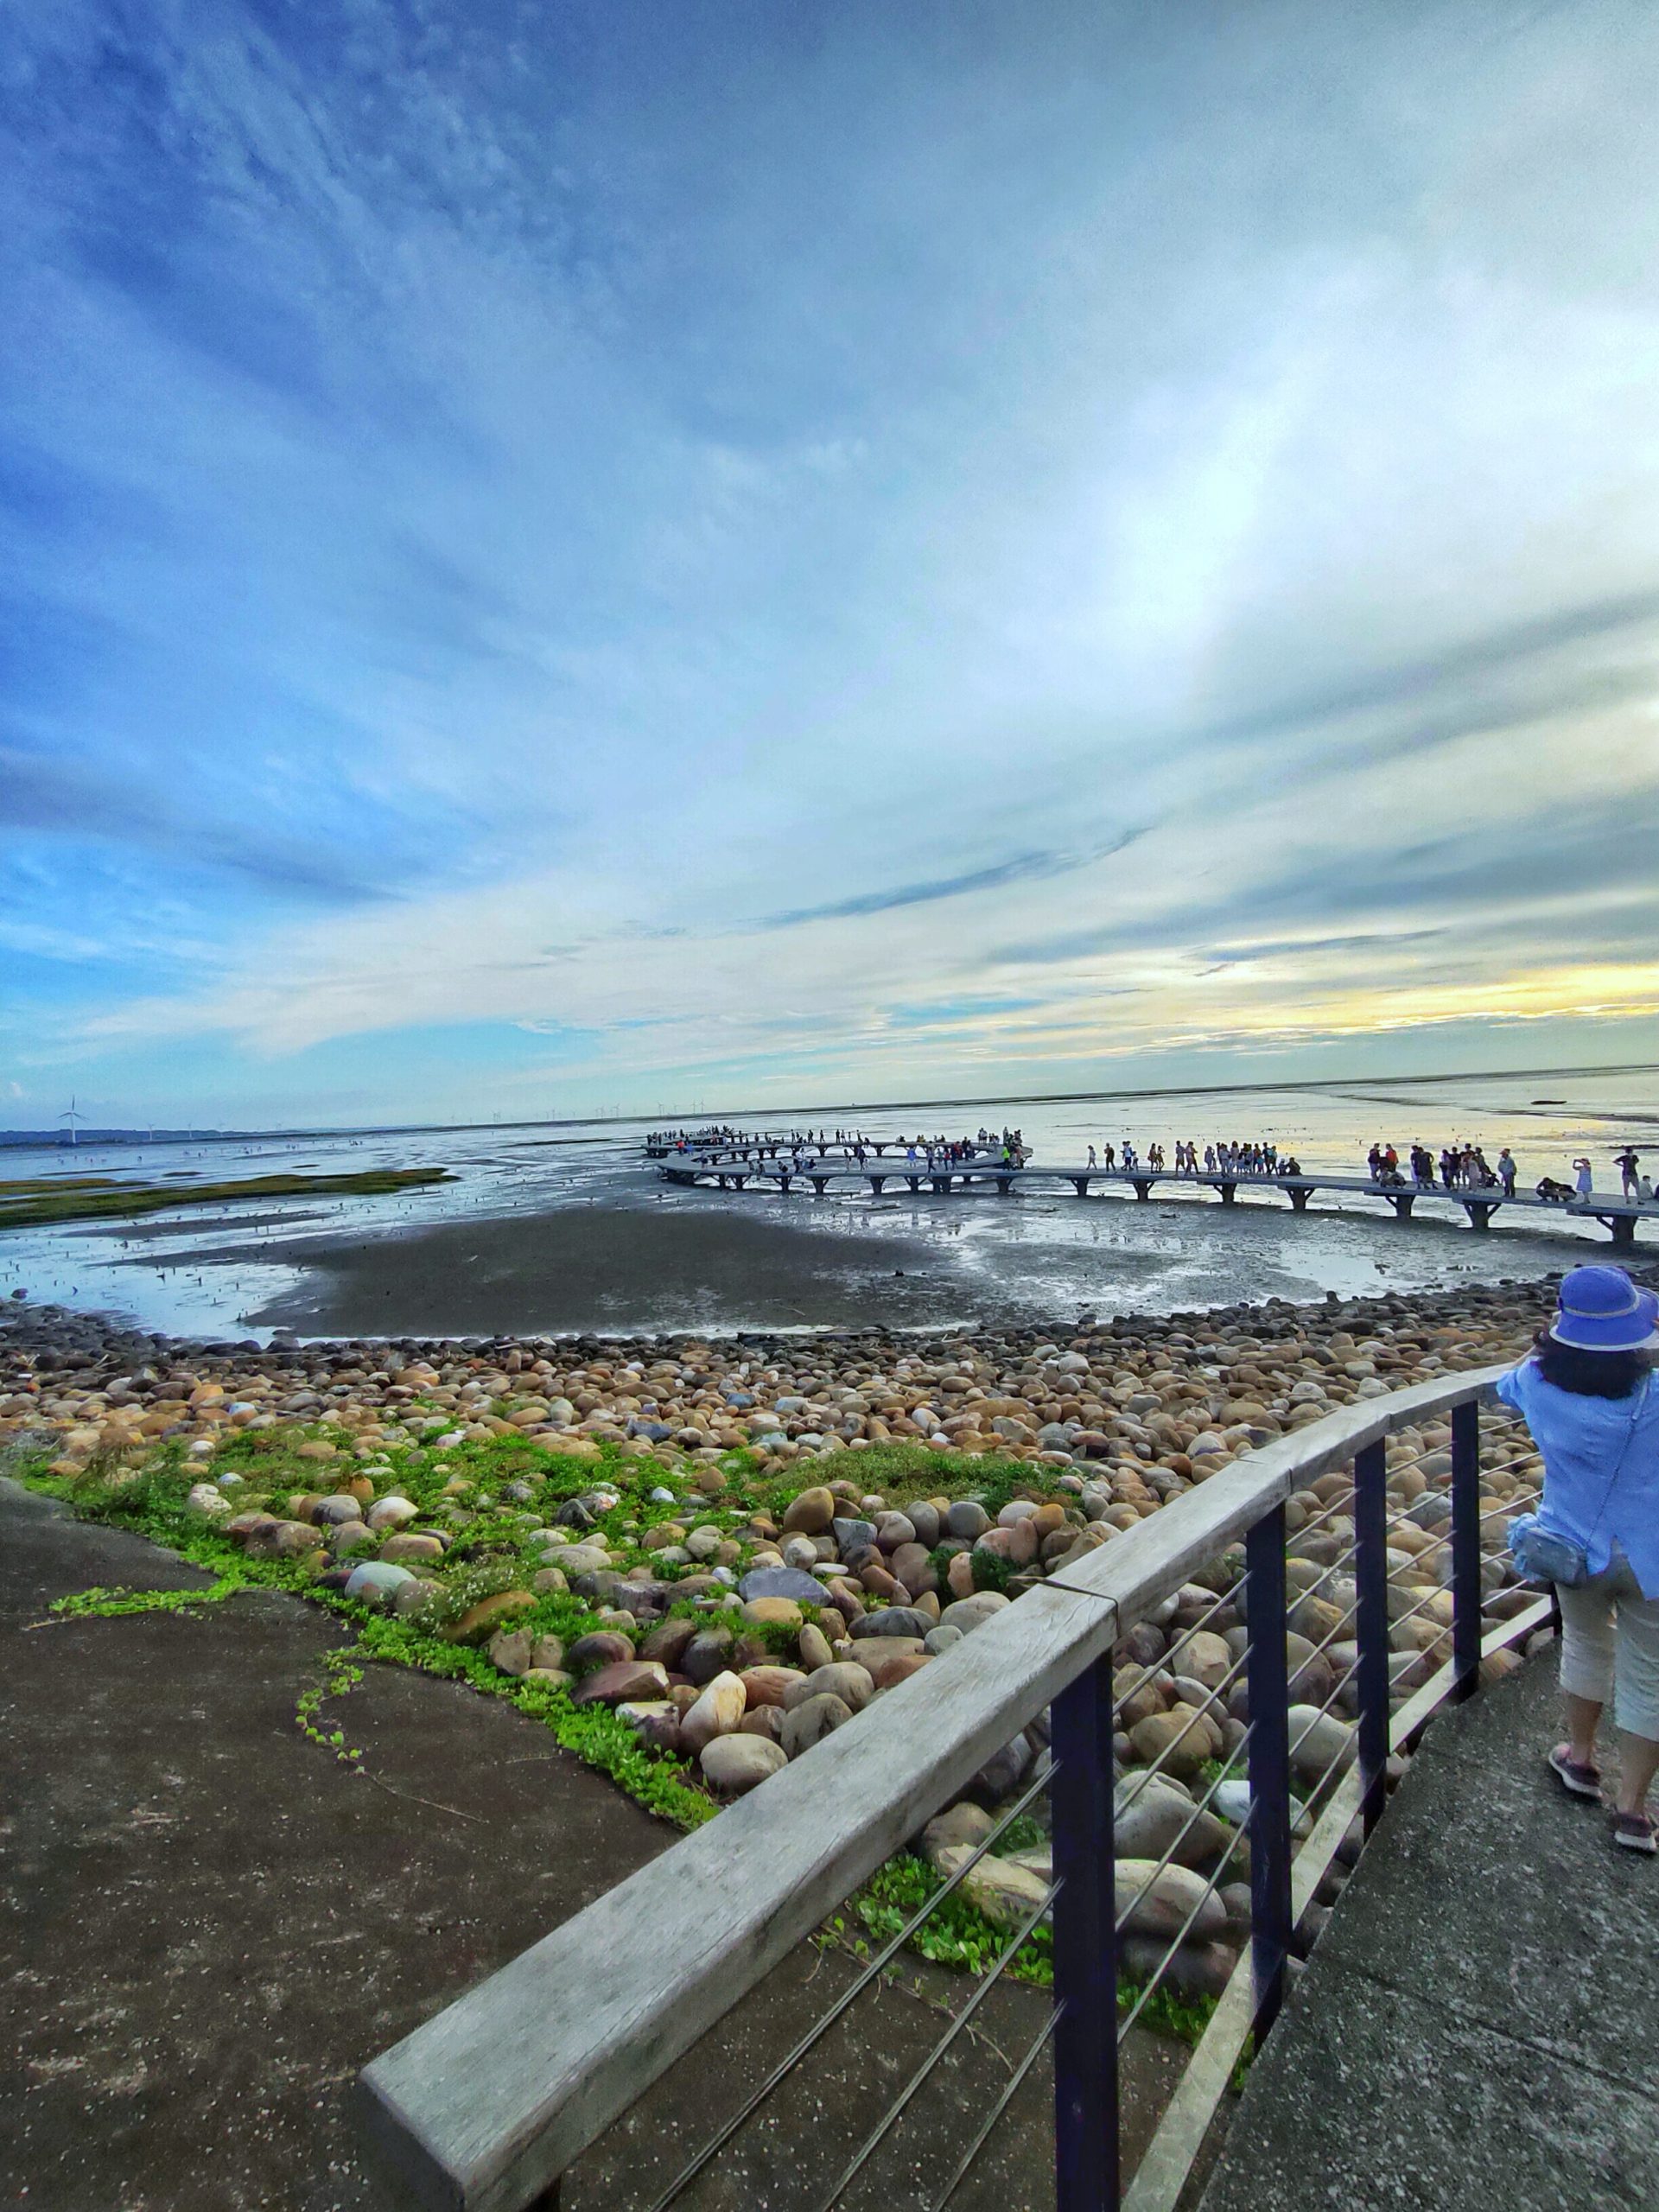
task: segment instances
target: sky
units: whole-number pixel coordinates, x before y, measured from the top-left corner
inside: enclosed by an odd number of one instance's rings
[[[1652,246],[1659,14],[1643,0],[996,6],[929,0],[58,0],[13,16],[0,69],[0,1124],[49,1127],[73,1095],[94,1122],[265,1126],[521,1117],[1659,1059],[1659,263]]]

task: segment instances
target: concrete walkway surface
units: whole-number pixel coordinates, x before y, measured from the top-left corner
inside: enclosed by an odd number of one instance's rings
[[[1249,2078],[1201,2207],[1213,2212],[1435,2212],[1461,2205],[1505,2212],[1564,2212],[1564,2207],[1653,2208],[1659,2191],[1659,1862],[1612,1849],[1601,1811],[1567,1797],[1542,1762],[1559,1735],[1553,1653],[1433,1725]]]
[[[349,1632],[324,1611],[276,1592],[249,1592],[212,1607],[33,1627],[54,1597],[91,1586],[204,1587],[212,1579],[128,1533],[74,1521],[51,1503],[0,1481],[0,2204],[45,2212],[376,2212],[389,2201],[360,2167],[344,2093],[365,2060],[671,1841],[674,1836],[509,1706],[408,1670],[378,1666],[321,1718],[365,1750],[363,1775],[300,1733],[295,1704]]]
[[[294,1708],[350,1630],[324,1610],[278,1592],[248,1591],[213,1607],[68,1622],[48,1620],[52,1599],[93,1586],[203,1588],[212,1579],[129,1533],[76,1521],[54,1503],[0,1478],[0,2204],[12,2212],[393,2212],[397,2199],[362,2165],[347,2093],[365,2063],[677,1839],[506,1703],[408,1669],[377,1666],[320,1718],[365,1751],[360,1774],[301,1734]],[[685,2200],[686,2212],[808,2212],[897,2084],[925,2058],[973,1984],[910,1959],[902,1975],[873,1988]],[[569,2212],[644,2212],[665,2183],[853,1980],[853,1960],[801,1945],[586,2152],[565,2179]],[[1050,2010],[1047,1993],[1002,1983],[849,2202],[849,2212],[919,2212]],[[1050,2212],[1053,2183],[1046,2065],[1034,2072],[952,2212]],[[1138,2148],[1181,2073],[1182,2047],[1138,2034],[1128,2056],[1131,2140]]]

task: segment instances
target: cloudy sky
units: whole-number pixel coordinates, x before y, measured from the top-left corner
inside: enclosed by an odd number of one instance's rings
[[[0,1119],[49,1124],[73,1090],[99,1121],[344,1122],[720,1105],[1659,1058],[1659,261],[1652,245],[1659,16],[1648,2],[992,6],[884,0],[57,0],[15,16],[0,63]]]

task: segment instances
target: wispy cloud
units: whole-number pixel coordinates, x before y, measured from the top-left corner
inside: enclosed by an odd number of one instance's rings
[[[1605,0],[1491,35],[1457,4],[1340,16],[1297,0],[1192,24],[1079,3],[967,39],[949,11],[607,9],[587,0],[530,19],[510,0],[359,0],[337,15],[210,0],[129,10],[67,0],[20,21],[0,86],[0,267],[13,340],[0,358],[0,927],[10,1034],[91,1071],[130,1116],[164,1110],[188,1059],[193,1111],[327,1114],[325,1079],[363,1112],[475,1112],[556,1064],[568,1102],[660,1096],[667,1084],[785,1096],[808,1067],[881,1092],[1161,1052],[1318,1055],[1370,1027],[1478,1039],[1493,1020],[1545,1030],[1580,1007],[1649,1038],[1659,800],[1659,288],[1640,194],[1659,28]]]

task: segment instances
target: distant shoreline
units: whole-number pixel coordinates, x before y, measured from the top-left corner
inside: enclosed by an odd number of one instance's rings
[[[668,1127],[750,1122],[755,1116],[806,1121],[829,1116],[887,1114],[998,1103],[1046,1105],[1178,1096],[1223,1096],[1265,1092],[1422,1087],[1438,1084],[1659,1073],[1659,1061],[1434,1072],[1407,1075],[1356,1074],[1322,1077],[1263,1079],[1246,1083],[1169,1084],[1126,1089],[1096,1089],[1056,1093],[987,1090],[947,1096],[702,1109],[677,1115],[660,1111],[488,1122],[177,1131],[82,1130],[76,1146],[69,1146],[60,1130],[0,1130],[0,1148],[83,1149],[99,1147],[290,1141],[358,1137],[463,1134],[499,1134],[524,1129],[625,1127],[660,1122]],[[1614,1116],[1592,1110],[1585,1118],[1610,1120]],[[1628,1117],[1643,1122],[1659,1119],[1655,1114]]]

